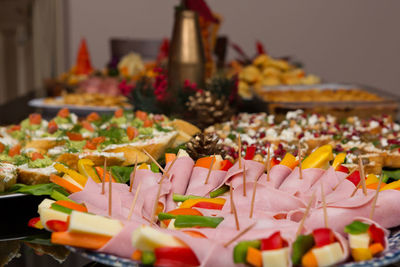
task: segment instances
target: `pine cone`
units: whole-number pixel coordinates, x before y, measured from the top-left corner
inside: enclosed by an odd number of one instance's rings
[[[227,97],[223,96],[219,97],[209,91],[203,92],[197,92],[194,96],[190,96],[188,101],[186,105],[191,113],[192,112],[197,125],[202,128],[206,127],[210,125],[228,120],[233,113],[233,111],[230,106]]]
[[[219,138],[216,134],[212,133],[205,134],[203,133],[197,133],[186,145],[186,150],[192,158],[192,159],[196,160],[202,157],[204,157],[212,155],[221,155],[223,158],[225,155],[225,150],[223,150],[221,145],[218,144]]]

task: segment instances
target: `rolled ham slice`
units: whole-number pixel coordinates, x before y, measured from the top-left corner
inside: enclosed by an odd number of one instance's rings
[[[171,190],[167,197],[167,204],[166,211],[171,210],[177,207],[173,199],[173,193],[181,194],[185,194],[190,179],[194,164],[194,161],[190,157],[187,156],[183,157],[178,157],[173,165],[169,171],[172,176],[171,183]],[[171,164],[171,162],[166,165],[165,170],[168,170]]]
[[[296,167],[283,182],[278,189],[292,195],[299,195],[308,191],[315,182],[324,174],[325,170],[322,169],[312,168],[302,170],[302,179],[300,179],[300,174],[299,169],[300,168]]]
[[[205,184],[205,180],[206,180],[209,169],[201,167],[194,167],[192,173],[187,190],[186,191],[186,195],[207,196],[212,191],[218,188],[222,183],[225,176],[227,172],[219,170],[212,170],[207,184]]]
[[[384,239],[384,251],[380,253],[383,253],[388,250],[389,246],[389,240],[388,240],[390,233],[390,231],[380,225],[380,224],[373,220],[363,217],[355,217],[353,221],[357,220],[370,225],[372,224],[376,224],[374,225],[382,230],[383,230],[385,236]]]
[[[270,185],[275,188],[279,188],[279,187],[292,171],[288,166],[282,165],[278,164],[278,165],[273,166],[270,171],[270,180],[268,183],[267,178],[267,174],[262,174],[258,181],[259,183],[264,184]]]
[[[225,184],[229,185],[232,180],[232,184],[233,188],[235,188],[241,184],[243,184],[243,167],[247,168],[246,169],[246,182],[250,182],[258,180],[258,179],[264,172],[264,168],[265,168],[264,164],[251,160],[246,160],[242,159],[241,164],[242,168],[239,168],[239,161],[236,162],[228,171],[225,178],[224,179],[220,186],[224,185]]]

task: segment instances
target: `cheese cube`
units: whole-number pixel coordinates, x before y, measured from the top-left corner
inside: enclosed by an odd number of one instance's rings
[[[349,234],[349,240],[350,248],[369,248],[370,238],[367,232],[362,234],[356,234],[358,235]]]
[[[51,205],[56,201],[49,199],[45,199],[39,204],[38,209],[38,213],[40,214],[42,209],[47,209],[51,207]]]
[[[285,267],[289,266],[289,252],[288,248],[284,248],[280,249],[270,250],[261,251],[262,255],[262,257],[263,267]]]
[[[318,263],[318,266],[320,267],[333,265],[341,261],[344,255],[342,248],[339,242],[335,242],[335,243],[318,248],[314,248],[312,251]]]
[[[123,229],[123,225],[120,221],[105,217],[97,215],[81,212],[76,211],[72,211],[70,218],[69,226],[68,231],[70,232],[92,234],[99,235],[108,236],[112,237],[116,235]]]
[[[50,229],[46,226],[47,221],[53,220],[57,220],[61,221],[66,222],[68,218],[68,214],[58,211],[54,210],[50,208],[42,208],[44,207],[40,208],[40,220],[45,229],[50,231]]]
[[[142,225],[144,226],[139,227],[133,232],[132,237],[132,242],[133,246],[139,250],[144,251],[152,251],[156,248],[161,247],[186,247],[182,242],[175,238],[171,235],[167,234],[148,226]]]

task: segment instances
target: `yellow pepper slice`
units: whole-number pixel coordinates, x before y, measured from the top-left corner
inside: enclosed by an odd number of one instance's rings
[[[354,248],[356,249],[351,249],[351,254],[354,260],[357,261],[361,261],[368,260],[372,259],[372,255],[370,250],[367,248]]]
[[[80,159],[78,162],[78,167],[79,173],[83,175],[88,178],[89,177],[91,177],[95,182],[100,183],[101,181],[97,174],[93,168],[94,164],[91,160],[87,159]]]
[[[377,183],[379,183],[379,178],[374,174],[368,174],[367,177],[366,182],[366,186]]]
[[[321,146],[311,153],[308,157],[303,160],[302,165],[302,169],[313,168],[324,168],[324,169],[329,165],[329,161],[333,160],[332,147],[332,146],[328,144],[328,145]]]
[[[282,165],[284,165],[292,169],[299,164],[298,163],[298,162],[295,156],[294,156],[290,153],[286,153],[284,157],[280,163]]]
[[[337,154],[332,164],[332,166],[336,171],[337,167],[338,167],[343,163],[346,157],[346,153],[341,153]]]
[[[73,179],[83,187],[84,187],[87,181],[87,177],[79,173],[74,170],[70,169],[59,163],[55,163],[54,166],[54,168],[58,171],[62,173],[64,173],[71,177]]]
[[[382,188],[380,191],[391,189],[400,189],[400,180],[396,181],[395,181],[388,184],[383,187]]]
[[[225,204],[226,200],[222,198],[210,198],[212,199],[206,198],[201,198],[197,199],[188,199],[183,202],[179,207],[180,208],[191,208],[195,206],[199,203],[209,203],[223,206]]]
[[[144,169],[149,170],[150,169],[148,165],[146,163],[142,163],[138,168],[139,169]]]

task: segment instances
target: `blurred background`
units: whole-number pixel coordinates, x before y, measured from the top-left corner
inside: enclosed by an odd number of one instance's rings
[[[228,1],[207,1],[213,12],[220,14],[221,22],[218,34],[228,36],[230,42],[236,43],[249,55],[255,54],[255,42],[260,40],[269,55],[276,57],[287,57],[300,62],[307,73],[312,73],[320,77],[323,81],[352,82],[373,86],[399,95],[398,86],[400,82],[400,37],[398,33],[400,2],[395,0],[381,1],[366,0],[306,1],[251,1],[232,0]],[[45,95],[44,80],[58,77],[74,66],[82,38],[86,39],[93,68],[102,69],[111,59],[110,38],[129,38],[159,40],[171,37],[174,17],[172,12],[179,1],[131,0],[66,0],[62,1],[46,0],[0,0],[0,111],[7,111],[28,109],[26,102],[33,97]],[[235,57],[235,53],[230,46],[227,50],[227,62]],[[1,112],[0,116],[4,119],[5,113]],[[16,112],[7,112],[8,116]]]

